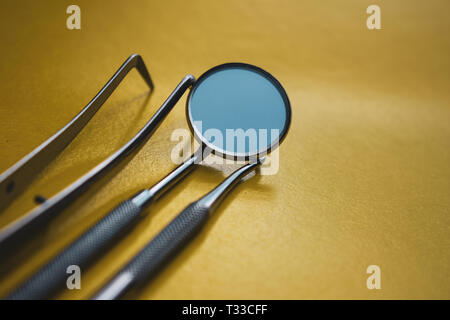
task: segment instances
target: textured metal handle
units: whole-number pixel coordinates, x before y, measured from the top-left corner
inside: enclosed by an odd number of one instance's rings
[[[93,299],[115,299],[120,297],[129,289],[135,285],[143,283],[158,272],[162,266],[172,258],[200,229],[206,221],[209,215],[209,210],[202,205],[197,201],[188,206],[173,220],[143,249],[101,290]]]
[[[66,280],[69,275],[66,272],[68,266],[73,265],[78,265],[82,271],[97,255],[102,253],[113,241],[118,236],[139,217],[142,207],[137,205],[130,199],[121,203],[114,209],[75,241],[40,270],[27,281],[7,297],[7,299],[43,299],[50,298],[57,290],[62,288],[66,284]]]

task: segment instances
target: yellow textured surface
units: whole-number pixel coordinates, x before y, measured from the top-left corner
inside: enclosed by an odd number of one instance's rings
[[[49,197],[103,160],[137,132],[186,73],[197,76],[214,65],[232,61],[248,62],[268,70],[282,82],[291,100],[293,111],[291,130],[280,149],[281,166],[277,175],[256,177],[235,189],[200,235],[155,280],[130,298],[156,299],[265,298],[450,298],[450,105],[450,26],[448,1],[369,1],[363,0],[283,1],[0,1],[0,29],[0,172],[6,169],[67,123],[94,95],[132,52],[142,54],[157,87],[148,100],[145,82],[133,71],[77,138],[0,217],[2,227],[33,207],[32,198],[37,193]],[[5,294],[122,200],[143,187],[151,186],[176,166],[169,160],[174,141],[169,140],[172,130],[186,127],[184,97],[151,139],[134,157],[57,217],[40,235],[39,249],[31,252],[28,259],[2,269],[0,295]],[[223,179],[224,172],[202,167],[150,209],[150,214],[122,241],[88,270],[83,270],[82,290],[62,293],[61,298],[86,298],[92,294],[187,204],[204,194]],[[68,31],[65,25],[67,6],[74,2],[81,7],[82,30]],[[382,30],[369,31],[366,27],[366,7],[373,2],[381,6]],[[381,266],[381,290],[366,289],[366,267],[372,264]]]

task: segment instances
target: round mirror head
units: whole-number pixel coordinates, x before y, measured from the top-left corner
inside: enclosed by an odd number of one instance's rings
[[[286,93],[279,82],[267,72],[255,66],[242,63],[227,63],[210,69],[198,79],[191,90],[187,100],[187,115],[190,127],[199,141],[211,149],[216,154],[237,159],[245,159],[267,153],[278,146],[285,136],[290,125],[291,113],[290,104]]]

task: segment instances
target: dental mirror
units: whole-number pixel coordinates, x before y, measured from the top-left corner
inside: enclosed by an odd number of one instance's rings
[[[275,148],[285,136],[290,125],[291,113],[290,104],[286,93],[279,82],[269,73],[255,66],[242,63],[227,63],[210,69],[199,78],[191,90],[187,100],[187,106],[186,110],[188,121],[196,139],[212,150],[215,154],[236,159],[247,160],[252,156],[269,153],[271,149]]]

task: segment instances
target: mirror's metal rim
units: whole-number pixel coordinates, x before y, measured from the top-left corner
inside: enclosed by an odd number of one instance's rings
[[[188,120],[188,125],[195,138],[205,147],[211,149],[213,154],[229,159],[243,161],[247,161],[253,158],[268,154],[273,150],[277,148],[285,138],[289,130],[291,122],[292,114],[291,105],[286,92],[281,84],[273,75],[261,68],[247,63],[237,62],[230,62],[228,63],[220,64],[208,70],[201,75],[192,86],[186,100],[186,117]],[[286,122],[279,136],[279,139],[263,150],[260,150],[256,153],[234,153],[218,148],[205,139],[204,138],[193,125],[193,120],[190,107],[191,103],[192,95],[198,85],[210,75],[222,69],[233,68],[233,67],[247,69],[262,74],[267,79],[273,83],[282,97],[286,111]]]

